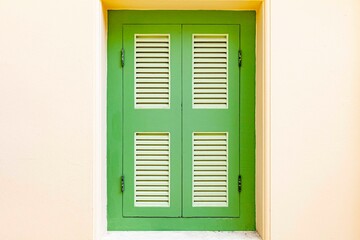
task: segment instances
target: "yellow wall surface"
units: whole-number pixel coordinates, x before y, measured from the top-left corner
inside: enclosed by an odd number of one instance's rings
[[[93,152],[100,143],[104,151],[104,132],[95,127],[95,123],[103,121],[105,107],[96,104],[95,98],[101,98],[104,102],[105,65],[104,30],[96,29],[102,22],[97,1],[65,0],[60,1],[50,0],[0,0],[0,239],[9,240],[35,239],[39,240],[58,239],[92,240],[93,230],[93,199],[94,185],[93,166],[97,170],[101,165],[93,165],[94,159],[105,154]],[[261,106],[269,106],[270,114],[264,114],[257,108],[258,117],[269,117],[256,123],[261,130],[270,123],[270,142],[257,140],[258,146],[267,147],[271,157],[265,166],[270,167],[270,182],[260,177],[258,188],[270,183],[270,199],[257,198],[259,211],[267,211],[266,203],[270,202],[270,240],[360,240],[360,13],[360,0],[268,0],[266,9],[261,12],[267,15],[265,26],[270,26],[271,32],[261,32],[258,26],[258,33],[270,37],[257,45],[259,51],[269,53],[270,65],[264,66],[258,58],[258,65],[268,71],[267,82],[258,84],[257,93],[269,92],[269,102],[257,103]],[[179,9],[206,8],[205,1],[173,1],[162,2],[166,8]],[[239,9],[239,2],[247,6],[245,1],[207,1],[209,9]],[[140,7],[141,1],[122,1],[127,4],[136,3],[132,8],[152,8],[149,3],[162,4],[158,1],[144,1]],[[108,6],[119,7],[119,0],[106,0]],[[265,152],[258,148],[257,155],[266,156]],[[257,76],[267,75],[262,71],[258,71]],[[265,171],[262,164],[256,170]],[[257,216],[258,221],[267,217]],[[96,218],[94,224],[101,224]],[[257,227],[266,228],[262,223]],[[98,199],[99,204],[106,204]]]

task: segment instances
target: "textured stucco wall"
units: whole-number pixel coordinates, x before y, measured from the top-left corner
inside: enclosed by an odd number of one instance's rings
[[[331,240],[344,239],[355,240],[360,239],[360,69],[360,0],[271,0],[271,224],[272,240]]]
[[[2,0],[0,4],[0,187],[0,239],[12,240],[33,239],[92,239],[93,164],[95,136],[102,137],[103,131],[94,136],[96,118],[95,111],[102,114],[104,109],[93,101],[96,96],[103,98],[103,84],[94,85],[94,81],[104,73],[96,75],[94,69],[103,61],[98,57],[106,50],[101,46],[101,31],[96,32],[99,10],[95,1],[70,0],[56,1],[50,0],[18,1]],[[323,239],[360,239],[360,149],[360,14],[360,2],[356,0],[301,0],[270,0],[271,36],[270,40],[271,64],[271,116],[271,232],[272,240]],[[188,1],[173,1],[181,7]]]
[[[47,239],[65,239],[88,240],[92,238],[92,172],[93,150],[93,88],[95,60],[94,49],[95,10],[93,1],[69,0],[56,1],[52,0],[1,0],[0,5],[0,240]]]

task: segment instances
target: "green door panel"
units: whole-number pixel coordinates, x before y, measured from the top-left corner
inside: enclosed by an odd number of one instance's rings
[[[124,118],[123,127],[124,159],[123,163],[126,186],[123,196],[123,215],[137,217],[176,217],[181,216],[181,104],[181,60],[181,25],[124,25],[123,45],[126,55],[126,61],[124,67],[124,89],[123,93],[124,99]],[[153,162],[160,162],[163,152],[154,150],[167,146],[170,148],[169,164],[170,168],[169,194],[165,193],[169,198],[169,206],[154,206],[162,202],[164,192],[158,191],[146,191],[146,185],[142,185],[141,200],[140,206],[135,206],[135,186],[135,177],[148,180],[144,181],[138,181],[142,184],[151,184],[155,186],[160,183],[158,179],[166,178],[162,174],[164,167]],[[144,99],[140,96],[135,96],[135,92],[142,91],[151,91],[151,95],[145,96],[155,96],[160,91],[166,90],[165,84],[158,84],[159,81],[163,81],[163,71],[170,71],[169,85],[170,99],[169,107],[159,107],[141,108],[135,107],[135,101],[159,101],[159,98]],[[154,164],[149,167],[135,173],[135,134],[142,136],[150,136],[148,142],[154,145],[147,145],[147,155],[143,154],[145,150],[140,152],[145,164]],[[170,66],[159,68],[153,67],[149,69],[147,66],[154,66],[152,62],[162,61],[161,56],[167,55],[170,51]],[[135,71],[135,64],[138,60],[134,59],[135,55],[135,36],[141,36],[144,42],[138,43],[138,55],[144,60]],[[157,139],[153,139],[160,134],[168,134],[170,145],[164,145],[155,148]],[[159,46],[160,37],[169,37],[170,49]],[[140,81],[139,88],[135,90],[135,73]],[[154,204],[151,199],[159,199],[159,202]],[[155,66],[165,66],[161,63]],[[161,185],[162,188],[156,187],[163,190],[165,186]]]
[[[237,186],[239,170],[239,70],[237,54],[239,50],[239,25],[184,25],[182,33],[183,73],[183,182],[183,216],[188,217],[239,217],[239,194]],[[193,141],[193,133],[203,133],[204,140],[198,152],[194,152]],[[217,134],[226,133],[228,142],[211,141],[220,145],[213,145],[206,136],[208,132],[210,138],[216,138]],[[199,155],[199,163],[205,171],[195,171],[193,167],[193,155]],[[221,98],[227,98],[227,106],[221,106],[211,105],[212,101],[217,101]],[[208,102],[211,106],[203,104],[194,109],[193,102],[197,96],[204,102]],[[193,40],[199,41],[197,49],[193,48]],[[225,160],[227,152],[227,167],[219,160]],[[221,187],[214,188],[213,184],[222,184]],[[192,69],[195,63],[201,69]],[[224,93],[227,89],[227,94],[213,94],[217,92]],[[226,146],[227,151],[218,151]],[[194,183],[194,178],[201,179]],[[195,96],[196,91],[202,93]],[[192,188],[201,190],[195,192]],[[209,94],[203,94],[209,90]],[[209,142],[207,148],[205,142]],[[197,184],[202,187],[196,188]],[[213,192],[207,189],[214,189]],[[226,41],[221,39],[226,37]]]
[[[183,231],[255,231],[255,45],[256,15],[255,11],[170,11],[108,10],[107,71],[107,230],[112,231],[134,230]],[[241,67],[238,66],[238,53],[241,49],[243,59]],[[238,175],[242,177],[242,191],[238,192]],[[224,68],[226,71],[226,89],[223,85]],[[211,55],[216,53],[224,54],[224,59]],[[124,67],[122,65],[122,48],[125,53]],[[122,175],[124,179],[124,191],[122,191]],[[154,53],[153,57],[145,56],[149,53]]]

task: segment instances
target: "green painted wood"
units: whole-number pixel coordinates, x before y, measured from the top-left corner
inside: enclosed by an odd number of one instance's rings
[[[107,214],[109,231],[122,230],[223,230],[231,231],[236,230],[255,230],[255,11],[249,11],[121,11],[109,11],[108,26],[108,68],[107,111],[107,191],[108,199]],[[243,190],[240,195],[240,206],[239,217],[225,218],[208,218],[198,217],[194,218],[144,217],[125,217],[123,211],[123,194],[120,189],[120,176],[125,173],[122,163],[124,152],[123,137],[123,102],[122,98],[123,88],[123,73],[120,61],[120,53],[123,43],[122,27],[129,24],[157,24],[161,25],[182,24],[225,24],[240,25],[241,40],[240,45],[243,52],[243,64],[240,71],[240,172],[243,178]]]
[[[115,218],[109,219],[108,224],[108,231],[134,231],[138,230],[143,231],[256,231],[255,226],[251,225],[252,224],[244,225],[243,221],[239,218],[169,218],[171,217],[163,218],[138,218],[125,217],[121,218]]]
[[[184,184],[183,199],[183,215],[186,217],[239,217],[239,194],[237,186],[239,171],[239,149],[240,145],[239,140],[239,87],[239,78],[238,53],[240,45],[239,40],[239,25],[184,25],[182,38],[183,40],[183,125],[183,177]],[[228,136],[228,206],[224,207],[194,207],[192,199],[193,165],[193,153],[192,140],[193,132],[226,132]],[[193,96],[192,98],[193,86],[192,72],[193,66],[193,34],[228,34],[228,44],[228,109],[215,109],[217,108],[203,109],[193,108]]]
[[[124,123],[124,132],[123,136],[124,150],[123,167],[124,165],[124,176],[126,180],[126,190],[123,195],[123,216],[148,216],[155,217],[159,216],[168,217],[176,217],[181,215],[181,115],[181,25],[125,25],[123,28],[123,43],[126,56],[126,60],[124,68],[124,90],[123,94],[124,98]],[[136,132],[158,132],[169,133],[170,137],[170,207],[134,207],[134,177],[134,158],[134,137]],[[135,48],[135,34],[170,34],[170,109],[143,109],[135,108],[135,88],[134,64]]]

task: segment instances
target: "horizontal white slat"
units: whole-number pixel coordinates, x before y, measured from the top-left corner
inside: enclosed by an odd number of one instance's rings
[[[167,52],[163,52],[159,53],[155,52],[145,52],[147,53],[141,52],[143,53],[136,53],[136,56],[134,57],[138,58],[140,57],[155,58],[159,57],[166,58],[164,57],[169,58],[169,53]]]
[[[157,43],[155,42],[169,43],[168,38],[157,36],[153,36],[155,37],[138,37],[136,38],[136,42],[141,43],[148,42],[152,42]]]
[[[219,74],[225,74],[226,76],[227,70],[226,68],[196,68],[198,69],[194,69],[194,75],[205,74],[214,74],[212,73]]]
[[[153,202],[158,201],[167,201],[168,199],[168,197],[166,196],[161,197],[163,196],[136,196],[137,201],[155,201]]]
[[[150,47],[146,48],[138,48],[138,46],[135,50],[137,54],[140,53],[159,53],[163,52],[168,53],[169,51],[169,49],[167,48]]]
[[[219,164],[223,164],[219,162],[227,161],[227,155],[225,154],[218,154],[216,155],[212,154],[212,155],[201,153],[196,152],[194,155],[194,159],[196,160],[196,164],[200,164],[199,165],[203,163],[208,162],[209,164],[213,163],[214,165]],[[212,159],[209,157],[217,157],[217,159]],[[221,160],[224,158],[226,158],[226,160]],[[200,159],[201,158],[203,159]]]
[[[225,145],[211,145],[211,150],[225,150],[226,152],[227,146]],[[209,146],[204,145],[200,146],[195,145],[194,148],[196,150],[209,150]]]
[[[217,104],[221,104],[226,105],[226,99],[195,99],[194,101],[194,105],[195,103],[200,104],[215,104],[213,105]]]
[[[140,99],[154,99],[158,98],[161,99],[165,99],[163,98],[167,99],[169,95],[168,93],[158,92],[159,93],[155,92],[143,92],[142,89],[140,89],[137,91],[138,95],[137,98]]]
[[[168,169],[168,162],[164,161],[139,161],[141,160],[137,161],[136,166],[137,169],[142,169],[143,166],[146,166],[146,169]],[[138,156],[137,157],[138,159]]]
[[[227,150],[223,151],[215,151],[211,149],[209,150],[205,151],[207,152],[201,151],[195,151],[194,154],[196,156],[215,156],[220,155],[225,156],[227,152],[225,151]]]
[[[162,72],[164,73],[158,72],[148,73],[148,72],[146,73],[136,73],[135,76],[137,79],[140,78],[165,78],[169,77],[169,73],[167,72]]]
[[[205,53],[203,52],[210,53],[222,53],[226,54],[226,47],[224,48],[201,48],[195,47],[194,50],[195,56],[196,58],[196,53]]]
[[[147,191],[169,191],[169,187],[167,186],[136,186],[138,191],[140,192]],[[224,187],[212,187],[215,189],[219,188],[218,189],[220,190]],[[205,187],[199,187],[199,189],[201,189]],[[206,187],[204,188],[206,189]]]
[[[207,171],[201,170],[195,170],[194,172],[194,176],[196,177],[209,176],[211,175],[213,177],[217,176],[218,177],[225,177],[226,180],[227,172],[228,171],[211,171],[205,170]]]
[[[194,184],[194,188],[201,187],[223,187],[227,188],[227,183],[225,182],[212,182],[208,181],[210,182],[195,182]]]
[[[168,191],[150,191],[152,192],[148,191],[138,190],[136,194],[136,196],[147,197],[153,196],[158,197],[167,197],[168,193]]]
[[[196,88],[195,90],[194,88],[194,92],[199,94],[198,96],[200,97],[206,95],[204,96],[208,95],[217,94],[225,95],[226,98],[226,89],[222,88],[218,89],[200,89]],[[203,95],[200,95],[201,94]]]
[[[200,58],[198,55],[198,57],[193,59],[193,60],[196,64],[203,63],[227,63],[227,59],[226,57],[218,58],[210,58],[206,57],[204,58]]]
[[[216,191],[222,192],[226,192],[227,189],[226,186],[217,186],[209,185],[199,186],[195,185],[194,188],[196,192],[218,192]]]
[[[215,93],[217,92],[211,93],[203,93],[196,91],[193,92],[197,94],[197,96],[193,99],[195,100],[202,99],[207,100],[207,99],[211,100],[216,99],[214,100],[222,99],[226,100],[226,95],[222,93]]]
[[[168,89],[167,89],[169,85],[168,83],[168,79],[164,78],[138,78],[136,81],[136,82],[139,86],[136,90],[136,91],[141,90],[149,90],[153,91],[158,90],[162,92],[163,91],[167,93],[168,93]],[[157,88],[153,89],[152,90],[148,84],[161,84],[164,86],[157,86]],[[166,87],[164,88],[159,88],[161,87]],[[139,84],[144,84],[142,85]]]
[[[199,146],[204,145],[208,146],[209,145],[226,145],[226,140],[222,139],[218,140],[204,141],[205,140],[196,139],[194,142],[195,146]]]
[[[197,58],[213,58],[211,59],[216,58],[227,58],[227,54],[226,52],[216,53],[207,53],[204,52],[200,53],[196,53],[195,52],[194,57],[196,63]]]
[[[165,75],[165,73],[167,77],[169,70],[168,71],[167,67],[161,68],[148,68],[138,67],[136,70],[136,76],[141,76],[146,73],[149,73],[147,74],[152,75],[153,73]]]
[[[143,100],[141,99],[137,99],[138,103],[138,105],[143,104],[157,104],[161,103],[162,104],[166,104],[166,99],[147,99]]]
[[[204,176],[194,175],[194,179],[195,183],[197,181],[226,181],[227,179],[227,177],[225,176],[215,176],[217,175]]]
[[[141,150],[137,150],[136,152],[136,156],[139,155],[154,155],[152,156],[159,155],[168,155],[169,153],[169,151],[149,151]]]
[[[216,48],[221,47],[226,48],[227,46],[227,45],[226,41],[220,42],[197,42],[196,38],[194,41],[196,44],[196,48],[204,47],[207,48],[211,47]]]
[[[204,73],[196,72],[198,73],[193,73],[193,77],[195,81],[198,78],[227,78],[227,74],[225,73],[210,73],[206,72]],[[193,82],[196,83],[196,82],[197,81]]]
[[[161,186],[166,187],[170,186],[167,184],[169,184],[168,181],[156,181],[142,180],[138,180],[136,183],[136,187],[144,186],[148,187],[157,186],[155,187]]]
[[[227,68],[227,65],[225,61],[224,63],[218,62],[212,62],[208,63],[204,62],[206,63],[196,63],[195,68],[195,69],[198,68]]]
[[[137,67],[140,68],[167,68],[169,67],[169,63],[167,62],[147,62],[137,61]],[[220,68],[220,65],[219,66]]]
[[[137,150],[168,150],[168,146],[164,145],[153,145],[149,144],[147,145],[143,145],[137,144]]]
[[[155,89],[155,90],[150,88],[141,88],[143,89],[139,89],[135,92],[139,94],[151,94],[155,92],[156,91],[156,93],[170,95],[167,93],[167,89]]]
[[[212,207],[216,206],[219,207],[223,207],[225,205],[225,201],[222,202],[220,201],[217,202],[215,201],[211,202],[196,202],[196,206],[199,207]]]
[[[157,180],[165,180],[163,181],[167,180],[165,181],[169,180],[169,177],[167,176],[153,176],[147,175],[149,176],[136,176],[136,179],[139,180],[150,180],[148,181]]]
[[[154,48],[159,47],[168,47],[169,45],[168,41],[158,42],[148,42],[144,41],[146,42],[140,40],[139,42],[138,40],[136,46],[139,47],[156,47]],[[140,39],[142,38],[137,38]]]
[[[226,137],[225,136],[227,135],[220,133],[218,133],[214,132],[216,133],[210,132],[212,133],[208,133],[204,132],[206,133],[196,134],[195,132],[196,136],[194,139],[195,142],[201,140],[212,141],[213,139],[227,141]]]
[[[135,90],[138,91],[145,89],[153,89],[151,90],[156,91],[158,89],[169,89],[169,84],[165,82],[160,82],[146,81],[141,80],[142,82],[137,82],[138,88]]]
[[[194,90],[197,89],[226,89],[227,85],[223,83],[194,83]]]
[[[196,167],[197,166],[222,166],[222,165],[227,163],[223,161],[211,160],[205,160],[207,161],[202,160],[198,160],[199,157],[194,157],[194,159],[196,162],[194,163]],[[204,157],[204,159],[209,159],[209,157]],[[218,158],[220,158],[220,156],[215,156]],[[226,156],[221,156],[224,158],[226,158]]]
[[[227,169],[226,165],[222,166],[216,165],[210,166],[206,165],[208,166],[201,166],[195,165],[194,167],[194,171],[209,171],[213,170],[218,171],[227,171]]]
[[[226,201],[226,197],[224,197],[224,196],[224,192],[218,191],[207,192],[197,191],[195,195],[194,194],[195,198],[200,197],[198,198],[203,197],[203,198],[207,197],[211,198],[216,197],[223,197],[225,198]]]
[[[155,160],[162,161],[167,161],[168,159],[168,157],[166,156],[143,156],[139,155],[138,157],[137,155],[137,158],[140,162],[140,160],[145,161],[151,161]]]
[[[209,204],[208,206],[210,206],[210,203],[212,201],[224,201],[225,204],[227,199],[226,197],[215,196],[211,197],[207,196],[197,196],[195,197],[194,198],[194,202],[200,201],[204,202],[208,202]]]
[[[135,59],[137,63],[156,63],[154,62],[159,63],[169,63],[169,59],[168,56],[164,57],[153,57],[155,56],[147,57],[142,57],[136,56],[136,59]]]
[[[146,109],[154,109],[153,104],[155,104],[155,103],[140,103],[142,104],[137,104],[137,108]],[[168,108],[169,105],[166,103],[167,104],[156,103],[157,108],[158,107],[159,108]]]
[[[153,170],[155,169],[150,170],[152,169],[142,170],[144,169],[135,168],[136,170],[136,176],[168,176],[168,170],[159,169]]]
[[[205,43],[218,42],[223,43],[225,42],[226,44],[226,40],[227,40],[225,36],[219,37],[203,37],[195,36],[194,38],[194,42],[197,43]]]

